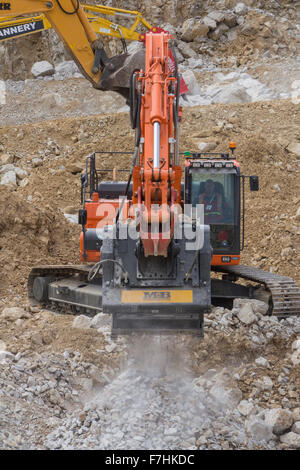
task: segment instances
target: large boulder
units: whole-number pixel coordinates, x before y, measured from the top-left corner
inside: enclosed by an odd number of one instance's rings
[[[193,39],[197,41],[198,38],[201,38],[206,37],[209,31],[209,27],[200,20],[199,20],[195,22],[195,23],[192,30],[192,35]]]
[[[280,437],[280,441],[288,446],[289,448],[294,449],[300,449],[300,434],[298,434],[294,432],[290,432],[281,436]]]
[[[257,321],[257,318],[253,311],[252,306],[250,303],[245,303],[240,309],[237,314],[238,319],[244,324],[248,326]]]
[[[39,61],[34,64],[31,69],[31,72],[35,78],[41,77],[50,76],[54,74],[54,68],[52,64],[51,64],[47,61]]]
[[[195,21],[195,19],[194,18],[190,18],[185,21],[184,22],[182,26],[182,40],[188,42],[192,41],[194,37],[193,34],[193,29]]]

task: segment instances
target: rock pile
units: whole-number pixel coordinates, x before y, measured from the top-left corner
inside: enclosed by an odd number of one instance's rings
[[[279,321],[266,315],[266,305],[262,302],[237,299],[233,309],[214,308],[205,321],[205,341],[188,336],[119,338],[117,342],[111,341],[109,317],[100,313],[92,319],[84,316],[74,318],[69,335],[92,333],[105,341],[98,352],[107,366],[97,367],[80,352],[80,342],[77,349],[68,347],[60,353],[45,349],[45,332],[40,334],[38,328],[31,336],[31,343],[36,352],[10,352],[4,341],[0,341],[0,415],[4,426],[0,434],[0,448],[5,449],[191,449],[300,449],[300,404],[296,384],[299,379],[292,355],[300,352],[300,318]],[[35,325],[45,325],[45,320],[55,315],[35,308],[10,307],[4,309],[0,315],[0,334],[2,322],[32,322],[37,314]],[[120,366],[112,369],[109,364],[117,350]],[[253,332],[262,339],[260,346],[253,340]],[[238,355],[238,346],[243,353]]]

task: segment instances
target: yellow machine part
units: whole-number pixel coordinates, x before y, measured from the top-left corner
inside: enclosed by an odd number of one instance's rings
[[[140,12],[121,9],[102,6],[103,5],[82,5],[84,11],[92,29],[97,34],[127,40],[140,40],[140,34],[137,30],[138,25],[143,25],[146,29],[155,31],[151,24],[146,21]],[[51,24],[44,13],[39,15],[24,17],[0,17],[0,42],[6,40],[24,36],[52,28]],[[126,18],[133,21],[131,27],[126,27],[97,15],[117,16]]]

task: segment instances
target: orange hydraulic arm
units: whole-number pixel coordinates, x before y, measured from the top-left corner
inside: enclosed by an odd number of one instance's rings
[[[137,84],[141,100],[140,115],[140,126],[142,149],[139,162],[133,173],[133,193],[137,195],[132,201],[145,208],[141,215],[140,232],[140,237],[143,244],[145,256],[167,256],[168,246],[172,238],[174,226],[173,211],[174,205],[180,202],[181,168],[178,164],[178,102],[179,96],[177,92],[178,86],[176,73],[168,66],[169,48],[168,43],[169,35],[165,33],[147,33],[146,38],[146,52],[145,71],[137,72]],[[151,225],[155,224],[158,228],[157,233],[150,235]]]
[[[4,3],[0,2],[1,8],[1,16],[6,18],[39,13],[44,13],[47,19],[55,30],[71,54],[84,76],[92,83],[95,88],[99,88],[99,83],[101,72],[102,59],[104,52],[101,43],[89,22],[79,0],[11,0]]]

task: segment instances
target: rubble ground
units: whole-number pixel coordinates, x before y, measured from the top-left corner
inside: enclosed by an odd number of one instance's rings
[[[16,181],[0,186],[1,205],[6,208],[0,223],[1,294],[0,337],[1,423],[0,448],[46,449],[76,448],[127,449],[143,448],[160,449],[276,449],[299,448],[300,318],[292,318],[280,321],[273,317],[265,317],[253,300],[246,303],[247,321],[239,315],[239,303],[231,311],[216,307],[206,318],[204,341],[188,337],[142,339],[144,352],[142,356],[140,339],[119,338],[117,342],[110,340],[110,319],[101,313],[94,319],[63,315],[29,305],[26,293],[26,280],[31,267],[36,264],[79,263],[79,226],[69,221],[65,214],[74,214],[80,206],[80,178],[86,156],[94,150],[131,150],[133,137],[128,115],[122,113],[0,127],[2,169],[15,173]],[[292,277],[299,283],[297,239],[299,232],[299,219],[296,209],[300,201],[297,190],[298,158],[289,148],[297,139],[299,109],[290,99],[270,102],[205,106],[184,110],[181,137],[181,150],[196,150],[200,144],[211,143],[221,152],[233,138],[237,145],[237,157],[245,174],[260,175],[260,192],[246,192],[246,244],[242,262],[273,270]],[[112,168],[116,162],[109,155],[102,162],[102,168]],[[118,159],[118,168],[128,168],[128,156]],[[264,132],[257,127],[257,115],[264,126]]]

